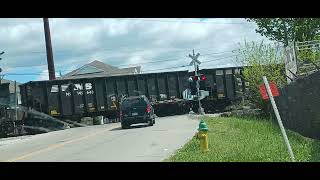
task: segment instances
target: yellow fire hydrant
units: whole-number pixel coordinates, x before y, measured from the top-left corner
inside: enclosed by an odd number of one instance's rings
[[[201,120],[199,124],[198,133],[196,135],[197,139],[201,140],[200,141],[200,150],[203,152],[207,152],[209,151],[208,144],[208,127],[206,123],[202,120]]]

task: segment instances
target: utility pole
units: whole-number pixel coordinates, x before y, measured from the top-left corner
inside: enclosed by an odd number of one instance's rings
[[[51,40],[50,31],[49,22],[48,18],[43,18],[44,25],[45,39],[46,44],[47,60],[49,76],[49,80],[51,80],[56,79],[55,74],[55,70],[53,56]]]
[[[193,49],[193,55],[189,54],[189,57],[193,60],[190,63],[191,66],[193,63],[195,70],[195,75],[197,78],[199,74],[198,70],[199,72],[199,66],[201,63],[198,59],[198,58],[200,55],[200,53],[197,53],[196,56]],[[196,82],[197,92],[198,101],[199,105],[199,113],[202,114],[203,114],[203,113],[200,100],[200,83],[199,85],[200,79],[198,78]]]

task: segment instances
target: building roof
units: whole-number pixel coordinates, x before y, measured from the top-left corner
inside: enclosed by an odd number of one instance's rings
[[[83,78],[92,77],[111,76],[116,76],[134,74],[140,73],[141,68],[140,66],[136,67],[124,68],[120,69],[116,67],[106,64],[97,60],[87,64],[64,75],[57,79],[68,79]]]
[[[16,82],[9,80],[5,79],[1,79],[1,83],[10,83],[9,88],[10,93],[14,93],[15,92],[14,83]],[[19,85],[21,85],[21,83],[17,82],[16,83],[16,89],[18,93],[20,92]]]

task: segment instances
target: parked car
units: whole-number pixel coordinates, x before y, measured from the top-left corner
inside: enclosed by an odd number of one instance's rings
[[[120,115],[121,125],[123,129],[129,128],[132,124],[144,123],[148,123],[149,126],[153,126],[154,123],[155,125],[155,118],[154,109],[146,96],[142,95],[143,96],[133,96],[123,99],[120,106]]]

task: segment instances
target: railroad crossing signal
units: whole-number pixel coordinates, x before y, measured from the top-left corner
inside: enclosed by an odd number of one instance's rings
[[[200,80],[201,81],[205,81],[206,80],[206,76],[204,74],[200,74],[200,75],[192,77],[193,81],[196,81]]]
[[[198,72],[199,70],[199,66],[201,63],[198,59],[198,58],[200,55],[200,53],[197,53],[196,56],[193,49],[193,55],[189,54],[189,57],[193,60],[190,63],[190,65],[194,65],[195,71],[195,75],[194,82],[196,83],[192,83],[192,84],[191,88],[192,94],[196,94],[198,98],[199,108],[200,115],[201,114],[203,113],[200,100],[200,91],[199,76]],[[194,88],[194,84],[196,84],[196,88]]]
[[[189,66],[193,65],[197,66],[201,64],[202,63],[198,60],[197,60],[200,55],[200,53],[197,53],[196,56],[193,49],[193,54],[191,55],[190,53],[189,56],[192,60],[189,65],[191,65]]]
[[[200,53],[196,53],[198,54],[194,56],[195,55],[190,55],[189,53],[189,56],[192,60],[189,65],[195,65],[193,64],[198,65],[199,65],[202,63],[198,60],[197,59],[200,55]]]
[[[200,89],[200,86],[198,82],[199,81],[204,81],[206,80],[206,76],[203,74],[201,74],[197,76],[193,76],[189,77],[188,81],[190,82],[190,87],[192,96],[193,95],[197,95],[198,89],[199,87]]]

